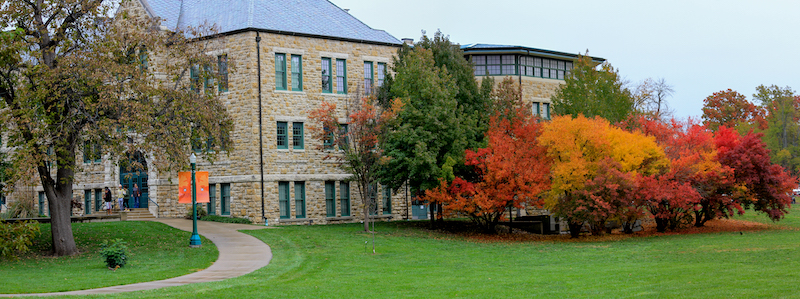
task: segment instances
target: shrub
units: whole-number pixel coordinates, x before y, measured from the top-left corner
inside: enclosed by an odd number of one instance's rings
[[[107,240],[102,243],[100,252],[101,256],[105,259],[106,265],[111,269],[115,269],[119,267],[123,267],[127,262],[127,249],[126,242],[120,239],[116,239],[110,242]]]
[[[32,243],[32,239],[40,233],[39,223],[35,221],[23,221],[25,222],[9,223],[0,224],[0,258],[7,258],[16,259],[18,255],[28,252]]]
[[[198,204],[196,207],[197,207],[197,218],[199,219],[207,217],[207,211],[204,209]],[[185,218],[191,220],[193,215],[192,216],[191,206],[187,208],[187,214]]]
[[[208,216],[204,216],[202,220],[206,221],[210,221],[226,223],[252,224],[252,223],[249,219],[232,217],[226,217],[214,215],[206,215]]]

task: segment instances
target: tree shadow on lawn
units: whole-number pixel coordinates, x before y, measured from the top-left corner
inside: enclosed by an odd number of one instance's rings
[[[399,227],[412,228],[435,235],[452,237],[480,243],[493,243],[540,242],[595,242],[618,241],[633,238],[640,238],[658,236],[722,233],[727,232],[745,232],[787,229],[798,229],[777,224],[768,224],[736,219],[715,219],[707,222],[704,227],[689,226],[678,230],[661,233],[656,231],[655,223],[647,220],[643,225],[643,230],[630,234],[625,234],[619,229],[612,230],[612,233],[597,236],[585,234],[578,238],[570,238],[569,234],[557,235],[544,235],[532,233],[518,229],[509,230],[508,226],[498,224],[498,232],[494,234],[487,234],[479,227],[467,220],[445,220],[436,223],[436,227],[432,229],[430,221],[414,221],[392,222]]]

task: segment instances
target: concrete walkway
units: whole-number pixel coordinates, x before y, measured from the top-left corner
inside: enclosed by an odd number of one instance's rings
[[[218,247],[219,258],[207,269],[182,276],[163,280],[85,290],[53,293],[23,294],[1,294],[0,297],[74,295],[105,294],[155,289],[166,287],[183,285],[193,283],[218,281],[241,276],[252,272],[269,264],[272,254],[269,246],[254,237],[237,231],[237,230],[258,229],[267,228],[262,226],[223,223],[206,221],[198,221],[198,233],[210,240]],[[166,218],[154,220],[185,231],[192,231],[192,221],[184,219],[173,219]]]

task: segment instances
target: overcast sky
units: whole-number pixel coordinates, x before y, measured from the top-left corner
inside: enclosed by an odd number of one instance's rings
[[[676,90],[669,102],[678,118],[700,117],[704,98],[717,91],[731,88],[751,99],[757,85],[791,86],[796,91],[800,86],[800,1],[700,1],[559,1],[463,0],[459,1],[415,0],[330,0],[373,28],[385,30],[397,38],[413,38],[416,42],[424,29],[430,36],[438,29],[450,36],[451,41],[461,44],[480,43],[515,45],[573,53],[589,50],[589,55],[605,58],[629,81],[636,83],[648,77],[665,79]]]

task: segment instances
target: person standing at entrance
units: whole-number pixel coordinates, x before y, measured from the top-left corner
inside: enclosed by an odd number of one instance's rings
[[[118,189],[117,194],[119,209],[120,211],[124,211],[125,209],[124,204],[124,200],[127,194],[127,190],[124,189],[122,185],[119,185]]]
[[[107,212],[107,215],[111,214],[112,206],[112,195],[110,189],[107,187],[105,187],[104,191],[103,200],[104,198],[105,208]]]
[[[137,184],[134,184],[132,191],[132,193],[134,208],[139,208],[140,202],[139,204],[140,194],[141,196],[140,191]]]

